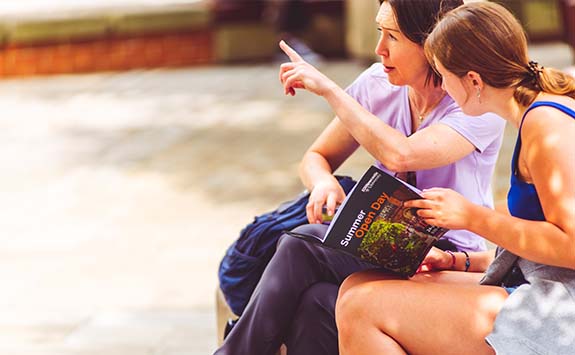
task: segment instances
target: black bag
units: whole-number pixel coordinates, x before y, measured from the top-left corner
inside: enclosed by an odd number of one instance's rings
[[[284,202],[275,210],[256,217],[253,222],[247,225],[240,233],[239,237],[228,249],[219,266],[218,275],[221,289],[227,302],[234,314],[241,316],[265,268],[275,252],[277,242],[282,233],[304,224],[308,224],[305,208],[308,202],[309,192],[304,192],[291,201]],[[352,189],[356,182],[349,177],[336,176],[346,195]]]

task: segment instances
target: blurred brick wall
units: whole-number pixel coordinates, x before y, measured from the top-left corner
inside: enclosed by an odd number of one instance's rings
[[[102,38],[80,41],[71,41],[64,43],[46,43],[34,45],[27,45],[10,44],[0,50],[0,75],[5,77],[50,74],[93,72],[100,71],[117,71],[141,68],[170,67],[178,67],[199,64],[213,63],[213,35],[211,31],[203,30],[186,33],[176,33],[145,35],[122,38]]]
[[[86,13],[75,13],[33,14],[21,17],[0,19],[0,76],[5,77],[110,71],[167,67],[179,67],[203,64],[269,61],[277,51],[277,38],[273,27],[262,20],[263,0],[239,0],[219,2],[215,0],[205,0],[201,2],[184,5],[168,5],[151,8],[102,9]],[[305,40],[322,56],[345,56],[343,17],[343,0],[304,0],[306,15],[311,19]]]

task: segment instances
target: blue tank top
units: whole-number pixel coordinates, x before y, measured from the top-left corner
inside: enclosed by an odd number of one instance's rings
[[[515,148],[511,164],[511,176],[510,189],[508,193],[508,208],[511,215],[528,220],[540,221],[544,221],[545,219],[540,201],[538,197],[536,189],[534,185],[523,181],[519,178],[517,161],[521,146],[521,130],[525,117],[530,110],[540,106],[548,106],[553,107],[561,111],[575,119],[575,112],[569,108],[558,103],[547,101],[539,101],[531,105],[526,111],[522,118]]]

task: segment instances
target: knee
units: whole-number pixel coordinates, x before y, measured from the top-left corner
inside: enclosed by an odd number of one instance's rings
[[[277,252],[284,253],[286,252],[293,253],[300,255],[305,252],[312,252],[317,248],[322,248],[318,244],[285,234],[280,237],[277,246],[276,254]],[[312,235],[319,238],[323,238],[323,232],[324,226],[319,226],[310,224],[297,227],[292,231],[294,232],[303,234]]]
[[[360,272],[351,275],[344,281],[340,288],[336,302],[335,315],[337,327],[343,341],[349,335],[358,329],[358,322],[364,325],[370,321],[373,310],[373,300],[376,299],[375,290],[369,282],[372,277],[370,272]]]
[[[343,336],[353,330],[357,321],[363,319],[366,311],[369,311],[370,297],[370,288],[363,284],[355,284],[353,274],[352,277],[345,280],[341,287],[337,298],[335,312],[336,323],[339,331]]]
[[[292,230],[293,232],[310,235],[314,236],[317,238],[322,239],[326,233],[328,228],[328,226],[323,224],[306,224],[297,227]]]
[[[302,239],[288,235],[289,234],[284,234],[279,238],[276,250],[276,254],[289,253],[300,253],[307,249],[310,243]]]
[[[346,293],[356,285],[359,283],[362,283],[364,278],[362,277],[362,273],[361,272],[352,274],[346,278],[340,287],[338,297],[338,299],[342,298]]]

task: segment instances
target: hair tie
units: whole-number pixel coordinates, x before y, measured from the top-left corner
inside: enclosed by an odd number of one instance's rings
[[[533,61],[529,61],[528,65],[527,67],[529,76],[535,86],[539,87],[539,77],[543,71],[544,67],[543,66],[539,66],[538,62]]]

